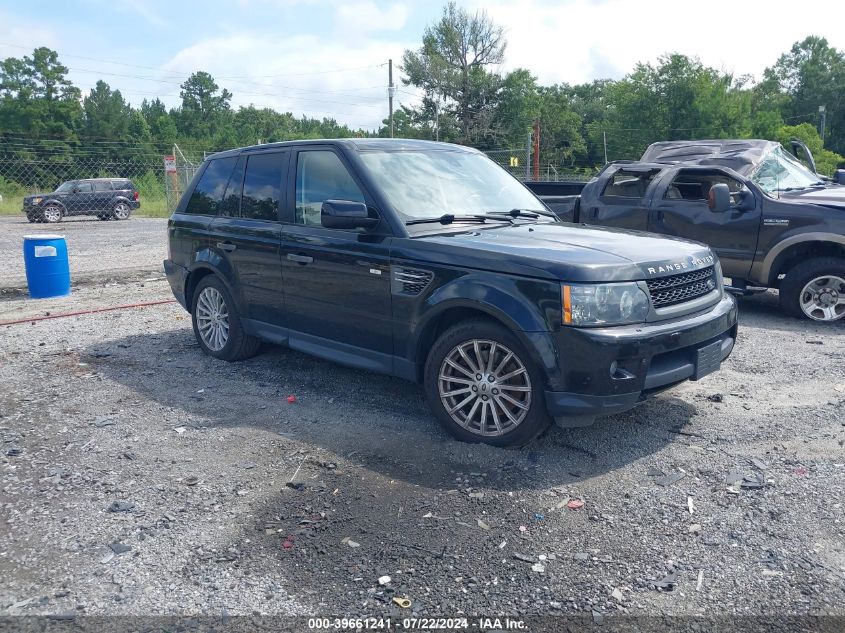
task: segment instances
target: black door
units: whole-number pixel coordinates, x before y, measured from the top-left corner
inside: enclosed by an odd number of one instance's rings
[[[93,192],[92,197],[91,210],[105,211],[111,209],[111,204],[114,194],[111,182],[106,180],[93,181]]]
[[[603,190],[595,200],[581,207],[581,221],[590,224],[646,231],[648,224],[648,198],[654,177],[661,170],[650,168],[619,168],[610,176]]]
[[[755,252],[759,233],[760,213],[760,199],[751,209],[745,210],[732,209],[718,213],[711,211],[708,202],[709,189],[714,183],[728,184],[734,202],[738,202],[738,194],[746,187],[739,177],[720,169],[708,168],[684,168],[667,172],[657,186],[650,218],[649,230],[658,233],[703,242],[712,248],[720,258],[725,276],[744,279],[749,273]]]
[[[232,284],[240,295],[244,317],[259,322],[252,326],[261,329],[261,323],[285,327],[284,298],[280,257],[281,226],[280,219],[282,182],[286,174],[289,151],[276,151],[243,154],[239,159],[228,185],[220,212],[211,225],[212,242],[211,248],[219,253]]]
[[[392,351],[392,331],[389,259],[391,237],[358,230],[327,229],[320,225],[320,210],[324,200],[347,200],[371,203],[344,163],[340,155],[329,148],[299,149],[292,158],[288,185],[290,205],[293,212],[282,229],[282,263],[285,286],[285,303],[290,333],[290,346],[352,364],[390,371]]]
[[[80,181],[76,183],[66,198],[65,203],[68,214],[71,215],[87,212],[93,208],[94,202],[94,197],[93,186],[91,182]]]

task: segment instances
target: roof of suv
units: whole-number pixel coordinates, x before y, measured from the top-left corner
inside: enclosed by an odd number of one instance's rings
[[[284,141],[243,147],[219,152],[207,157],[209,159],[213,159],[236,155],[244,151],[268,149],[307,145],[324,145],[328,144],[340,146],[356,151],[379,150],[405,151],[412,150],[456,150],[477,153],[481,153],[474,148],[448,143],[413,139],[387,138],[341,138],[337,139],[316,139]]]

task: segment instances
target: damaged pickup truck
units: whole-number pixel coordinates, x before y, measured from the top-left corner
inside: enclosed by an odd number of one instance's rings
[[[778,143],[760,140],[704,140],[663,142],[651,144],[638,162],[622,161],[607,164],[597,176],[583,186],[576,183],[530,182],[525,184],[564,220],[573,222],[640,230],[699,241],[707,244],[719,255],[725,276],[731,279],[731,290],[741,295],[768,288],[778,288],[782,310],[791,315],[823,322],[841,321],[845,315],[845,185],[845,172],[838,172],[833,180],[824,178],[802,164]]]

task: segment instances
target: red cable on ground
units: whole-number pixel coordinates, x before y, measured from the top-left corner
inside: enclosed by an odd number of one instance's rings
[[[89,314],[110,311],[152,306],[165,304],[176,303],[175,299],[164,300],[121,305],[74,312],[47,315],[45,316],[39,316],[10,321],[4,321],[0,322],[0,326],[14,325],[52,319],[69,317]]]

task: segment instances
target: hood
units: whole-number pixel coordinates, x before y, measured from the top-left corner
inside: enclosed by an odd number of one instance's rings
[[[467,267],[575,282],[644,280],[703,268],[715,264],[716,258],[707,246],[698,243],[646,233],[609,228],[557,223],[537,223],[471,231],[460,233],[414,238],[418,258],[421,254],[432,261],[454,265],[456,261]]]
[[[823,187],[816,187],[786,192],[781,192],[779,200],[783,201],[806,204],[808,203],[831,207],[837,207],[845,210],[845,186],[833,184]]]

